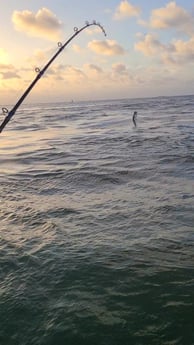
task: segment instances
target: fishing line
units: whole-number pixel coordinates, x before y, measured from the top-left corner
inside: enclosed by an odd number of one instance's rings
[[[41,69],[37,67],[35,69],[35,73],[36,71],[37,75],[33,81],[31,83],[17,102],[13,108],[9,111],[8,110],[8,109],[4,107],[2,108],[2,112],[5,117],[3,121],[0,126],[0,133],[2,132],[5,127],[14,115],[16,111],[30,92],[35,85],[55,59],[74,38],[76,36],[82,31],[90,26],[95,25],[97,26],[101,29],[106,37],[106,33],[102,25],[94,20],[92,23],[86,22],[84,26],[79,29],[76,27],[74,27],[74,34],[63,44],[60,42],[58,42],[58,50],[51,58],[42,69]]]

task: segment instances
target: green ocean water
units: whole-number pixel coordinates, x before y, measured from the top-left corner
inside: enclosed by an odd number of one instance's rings
[[[29,105],[24,105],[0,137],[0,331],[0,345],[161,345],[194,345],[194,147],[193,96],[142,99]],[[133,126],[132,117],[133,111],[138,111],[137,128]]]

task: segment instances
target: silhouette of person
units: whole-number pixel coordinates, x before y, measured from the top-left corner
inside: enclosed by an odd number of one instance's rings
[[[132,119],[135,126],[136,127],[137,111],[134,111],[133,118]]]

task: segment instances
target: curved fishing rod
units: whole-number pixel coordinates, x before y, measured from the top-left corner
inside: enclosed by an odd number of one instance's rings
[[[37,66],[35,69],[36,73],[37,71],[37,75],[35,78],[18,101],[15,105],[9,112],[7,108],[2,108],[2,111],[5,116],[4,120],[3,121],[0,126],[0,134],[11,119],[14,115],[19,106],[21,105],[24,100],[38,81],[43,75],[48,68],[56,58],[63,50],[73,39],[76,36],[82,31],[88,27],[94,25],[98,26],[101,29],[105,36],[106,36],[106,32],[101,24],[96,22],[96,21],[91,22],[93,23],[86,22],[84,26],[80,29],[76,27],[74,27],[74,34],[63,44],[59,41],[58,44],[59,49],[43,68],[41,71]]]

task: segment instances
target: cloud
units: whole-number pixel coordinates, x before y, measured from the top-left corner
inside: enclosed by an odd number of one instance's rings
[[[80,54],[83,52],[84,52],[84,51],[83,47],[82,49],[80,45],[76,44],[72,44],[72,50],[77,53]]]
[[[48,70],[46,74],[46,77],[52,76],[56,81],[63,80],[63,81],[69,83],[67,84],[72,84],[76,83],[81,84],[85,81],[85,75],[83,71],[79,68],[77,68],[71,65],[56,64]]]
[[[6,64],[0,63],[0,71],[1,79],[12,79],[17,78],[17,79],[21,77],[17,74],[17,71],[14,66],[10,64]]]
[[[14,79],[15,78],[20,79],[20,76],[16,73],[13,71],[9,71],[5,72],[0,72],[0,74],[1,74],[3,78],[1,79]]]
[[[115,63],[117,64],[113,64],[112,68],[115,73],[121,74],[125,74],[127,72],[127,68],[126,65],[125,65],[121,63]]]
[[[142,52],[145,56],[157,58],[165,64],[184,65],[194,62],[194,37],[186,41],[180,40],[176,40],[168,44],[164,44],[159,41],[155,35],[151,34],[147,34],[137,43],[135,45],[135,50]]]
[[[36,49],[31,55],[31,56],[26,59],[26,61],[28,64],[29,67],[29,64],[34,67],[38,67],[41,68],[49,59],[50,61],[51,56],[53,56],[56,51],[56,48],[54,47],[50,48],[48,48],[44,50]]]
[[[112,65],[111,77],[114,82],[119,83],[119,82],[127,84],[125,83],[128,83],[134,81],[135,79],[130,72],[128,67],[125,64],[121,63],[117,63]]]
[[[88,27],[85,32],[89,35],[93,35],[94,33],[99,34],[100,33],[101,34],[102,33],[102,29],[98,26],[91,26],[93,27]]]
[[[46,61],[47,55],[45,51],[39,50],[35,50],[32,56],[28,57],[26,60],[28,63],[29,65],[29,63],[34,66],[39,65],[41,61]]]
[[[97,65],[93,64],[84,64],[82,70],[83,68],[84,73],[87,77],[88,82],[95,81],[103,80],[101,79],[104,78],[104,72],[102,68]]]
[[[116,9],[114,16],[114,19],[119,20],[125,19],[126,18],[135,16],[139,16],[141,11],[140,8],[140,7],[130,4],[127,0],[123,0]]]
[[[188,12],[183,8],[177,5],[175,1],[173,1],[168,3],[165,7],[156,9],[153,10],[149,21],[149,25],[151,28],[158,29],[165,29],[174,28],[179,31],[182,31],[188,34],[190,34],[194,33],[194,17]]]
[[[50,40],[55,40],[60,39],[61,33],[62,23],[57,19],[56,15],[52,13],[49,9],[45,8],[42,8],[36,13],[26,10],[20,12],[15,10],[12,16],[12,20],[15,26],[16,30],[24,32],[31,36],[34,36],[44,38]]]
[[[157,39],[156,35],[150,34],[146,34],[139,42],[135,44],[135,50],[142,52],[145,56],[155,56],[159,55],[168,49],[165,45],[164,45]]]
[[[173,45],[175,50],[174,56],[175,62],[182,64],[182,63],[186,64],[187,63],[193,63],[194,61],[194,38],[193,36],[190,40],[186,41],[179,40],[175,41]]]
[[[99,54],[110,56],[119,55],[123,55],[125,52],[123,48],[114,40],[110,40],[102,41],[94,40],[88,43],[89,50],[90,49],[96,53]]]
[[[104,85],[103,88],[109,87],[113,84],[118,87],[118,83],[123,85],[123,83],[128,84],[132,79],[132,73],[130,73],[128,67],[122,63],[118,63],[111,66],[107,69],[102,69],[100,65],[94,64],[85,64],[79,68],[77,68],[71,65],[65,65],[61,64],[55,65],[48,71],[47,76],[47,86],[51,85],[52,83],[56,84],[61,83],[60,85],[67,85],[77,89],[77,87],[81,85],[82,88],[89,88],[88,90],[95,87],[98,83],[100,86]]]
[[[98,66],[93,64],[86,64],[84,67],[89,70],[95,73],[100,74],[104,71],[101,70],[103,69]]]
[[[152,33],[149,33],[143,36],[139,35],[139,40],[134,46],[136,51],[139,51],[145,56],[154,58],[157,61],[161,62],[165,65],[170,65],[176,67],[185,66],[194,62],[194,19],[192,15],[187,11],[183,8],[177,5],[175,1],[170,1],[165,7],[154,9],[151,13],[150,19],[147,25],[153,29],[157,29],[164,30],[174,29],[178,32],[182,31],[183,33],[188,35],[190,37],[187,39],[175,39],[168,43],[162,43],[158,37]]]
[[[0,68],[1,72],[3,70],[9,70],[14,68],[14,66],[10,64],[8,64],[0,63]]]

